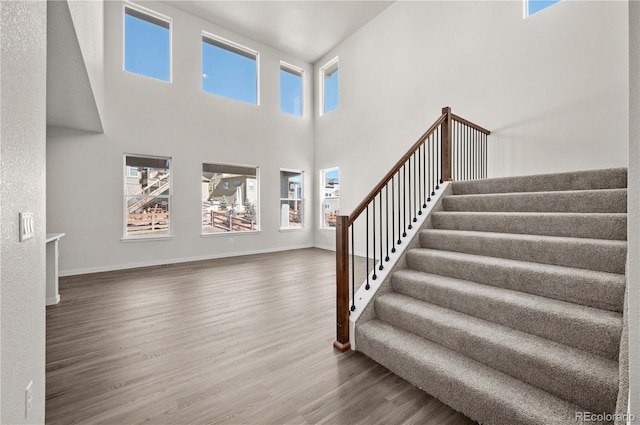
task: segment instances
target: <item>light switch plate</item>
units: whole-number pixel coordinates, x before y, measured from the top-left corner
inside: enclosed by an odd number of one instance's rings
[[[19,222],[20,220],[19,229],[19,238],[20,242],[33,238],[35,232],[34,228],[34,224],[33,213],[29,212],[23,212],[19,214]]]

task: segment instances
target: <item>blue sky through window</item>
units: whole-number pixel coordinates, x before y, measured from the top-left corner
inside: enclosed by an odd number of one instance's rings
[[[250,103],[257,104],[257,66],[255,57],[249,57],[249,52],[243,55],[211,43],[213,42],[202,41],[202,87],[203,91]]]
[[[338,179],[339,177],[339,169],[333,169],[335,170],[326,171],[325,174],[325,178],[328,179]]]
[[[561,0],[526,0],[528,3],[528,17],[538,12],[559,2]]]
[[[125,44],[124,67],[126,71],[169,82],[171,73],[170,33],[169,23],[155,18],[143,19],[144,14],[127,8],[125,15]]]
[[[338,107],[339,102],[338,89],[339,71],[335,70],[332,74],[325,73],[324,86],[324,101],[323,99],[324,107],[324,114],[328,113],[334,110]]]
[[[281,111],[299,116],[302,116],[302,79],[301,75],[289,71],[285,69],[281,68],[280,73],[280,107]]]

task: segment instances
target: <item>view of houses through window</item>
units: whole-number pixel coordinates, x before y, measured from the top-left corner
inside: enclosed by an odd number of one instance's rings
[[[294,228],[301,228],[304,226],[303,217],[303,175],[301,171],[289,171],[281,170],[280,175],[280,225],[281,229]]]
[[[258,167],[209,163],[202,163],[201,189],[202,193],[202,234],[210,234],[232,232],[241,232],[259,230],[258,209],[259,198],[258,193]]]
[[[170,158],[130,155],[125,155],[124,189],[125,223],[124,238],[145,238],[171,235],[170,207],[171,203],[171,187]]]
[[[339,213],[340,180],[338,168],[333,168],[329,169],[321,170],[321,189],[322,197],[321,201],[322,209],[322,218],[321,227],[326,228],[335,228],[336,224],[336,217]]]

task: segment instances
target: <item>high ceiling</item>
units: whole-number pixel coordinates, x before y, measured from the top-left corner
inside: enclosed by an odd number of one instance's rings
[[[387,8],[394,1],[246,1],[242,0],[230,1],[211,1],[167,0],[166,2],[178,8],[207,20],[222,27],[283,51],[311,63],[315,62],[331,49]]]

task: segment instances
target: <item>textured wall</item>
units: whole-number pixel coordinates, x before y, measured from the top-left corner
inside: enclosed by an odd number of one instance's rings
[[[44,423],[45,385],[45,178],[46,99],[46,1],[3,1],[0,10],[1,69],[0,82],[0,195],[2,200],[1,219],[0,311],[0,369],[2,378],[0,392],[0,424]],[[36,233],[33,239],[20,243],[18,237],[18,212],[34,212]],[[30,417],[25,419],[25,387],[33,380],[33,405]]]
[[[640,257],[640,1],[629,1],[629,100],[629,173],[628,206],[628,311],[627,318],[629,322],[629,359],[630,391],[629,408],[636,418],[640,418]]]
[[[316,169],[341,166],[343,210],[347,214],[439,115],[443,106],[451,106],[454,112],[491,130],[490,147],[490,171],[494,177],[626,166],[628,131],[628,10],[626,2],[598,1],[563,1],[527,19],[522,19],[522,1],[428,1],[424,2],[396,2],[316,63],[315,70],[338,54],[340,58],[340,108],[315,120]],[[332,234],[318,230],[315,243],[332,246]]]

